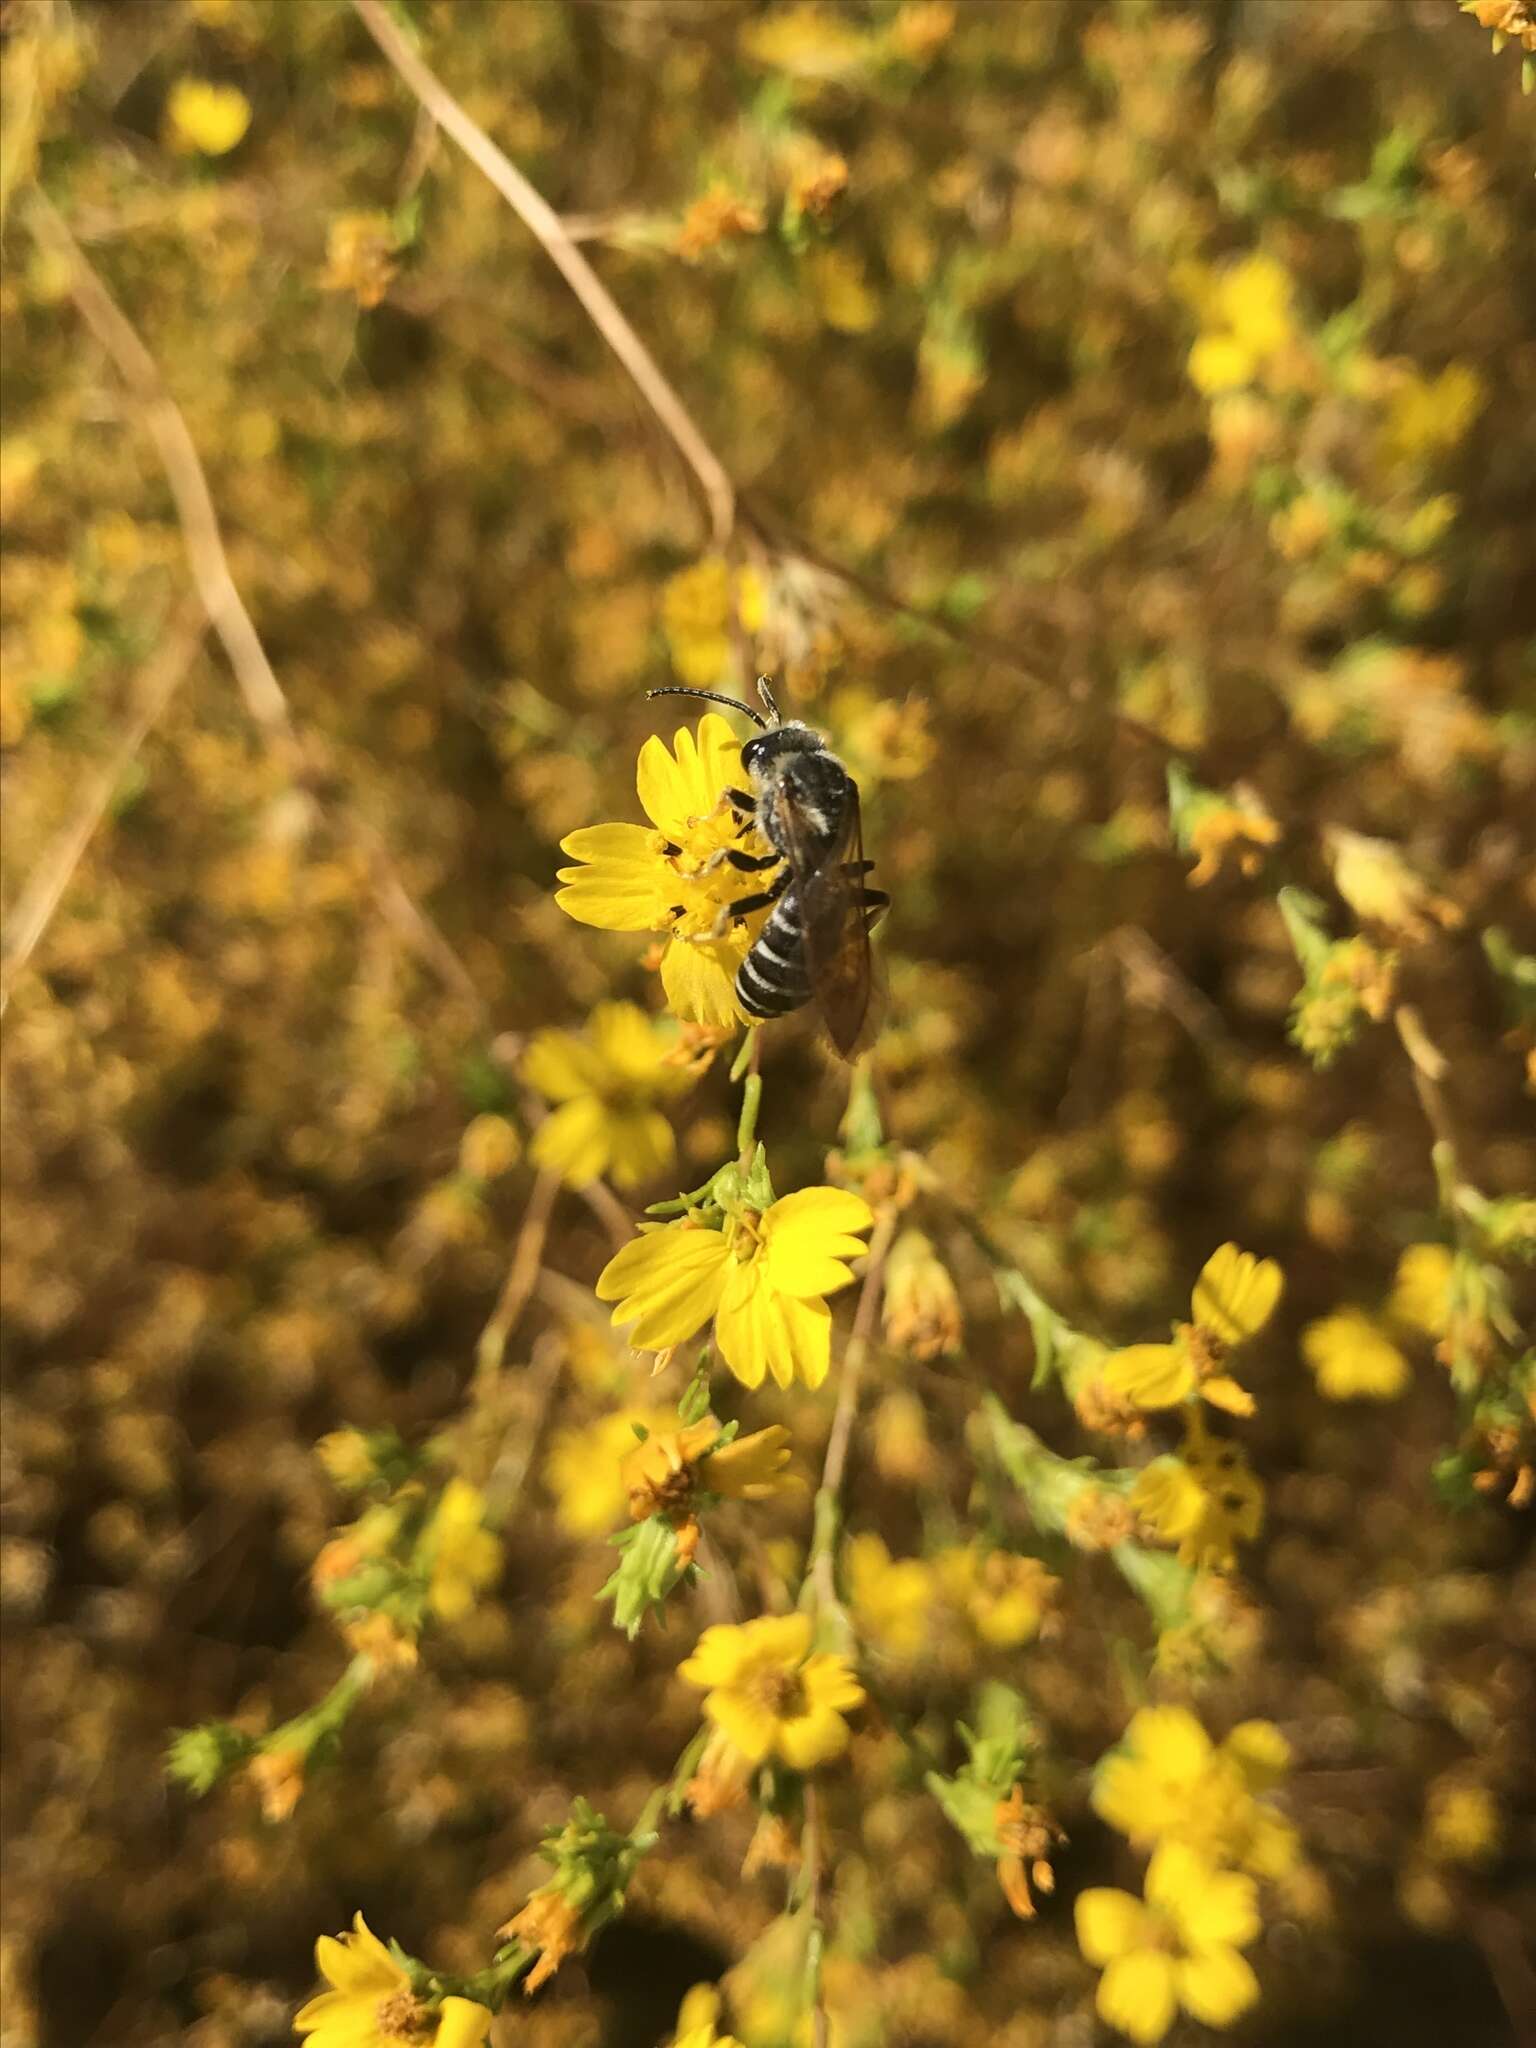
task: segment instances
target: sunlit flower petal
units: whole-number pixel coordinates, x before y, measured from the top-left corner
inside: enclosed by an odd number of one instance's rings
[[[599,1300],[617,1302],[612,1319],[616,1326],[631,1323],[630,1342],[640,1349],[664,1349],[686,1340],[702,1328],[716,1312],[732,1258],[721,1232],[673,1226],[644,1233],[622,1248],[603,1270],[595,1286]]]
[[[1112,1354],[1102,1365],[1103,1378],[1111,1390],[1142,1408],[1158,1408],[1178,1405],[1194,1392],[1197,1382],[1193,1363],[1184,1347],[1177,1344],[1137,1344]]]
[[[1173,2022],[1177,2008],[1176,1974],[1173,1958],[1152,1950],[1140,1949],[1112,1961],[1104,1971],[1095,2000],[1100,2017],[1144,2048],[1161,2040]]]
[[[1283,1286],[1283,1276],[1276,1262],[1259,1259],[1230,1242],[1222,1245],[1207,1261],[1193,1291],[1192,1310],[1194,1322],[1226,1345],[1236,1345],[1253,1337],[1266,1324],[1278,1303]]]

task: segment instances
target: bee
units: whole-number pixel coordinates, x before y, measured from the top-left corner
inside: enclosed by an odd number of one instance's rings
[[[729,914],[736,917],[771,905],[771,913],[742,962],[735,979],[735,997],[748,1016],[765,1021],[788,1014],[815,998],[836,1051],[851,1059],[869,1036],[872,975],[869,931],[890,898],[865,882],[875,863],[863,857],[858,787],[822,736],[800,721],[781,718],[767,678],[758,677],[758,691],[768,716],[722,693],[674,686],[647,691],[647,697],[682,694],[738,709],[761,729],[742,746],[741,758],[752,788],[724,792],[743,838],[755,827],[774,851],[760,858],[733,846],[723,856],[739,872],[772,874],[760,892],[735,901]]]

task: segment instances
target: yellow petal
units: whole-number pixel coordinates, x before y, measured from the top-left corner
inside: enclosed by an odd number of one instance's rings
[[[487,2037],[493,2016],[489,2009],[479,2003],[457,1996],[447,1996],[442,2003],[434,2048],[477,2048]]]
[[[1187,1399],[1196,1387],[1195,1369],[1183,1346],[1174,1344],[1140,1344],[1112,1353],[1101,1368],[1106,1385],[1140,1408],[1159,1408],[1173,1406]]]
[[[667,1034],[647,1012],[630,1002],[605,1002],[594,1007],[589,1024],[596,1053],[612,1075],[651,1089],[669,1087],[679,1080],[686,1086],[687,1076],[662,1064],[672,1042]]]
[[[1218,1375],[1201,1382],[1200,1391],[1205,1400],[1225,1412],[1244,1418],[1250,1417],[1256,1412],[1253,1396],[1229,1375]]]
[[[601,1101],[589,1094],[561,1104],[536,1129],[530,1142],[530,1153],[536,1164],[560,1175],[571,1185],[580,1186],[599,1178],[609,1163],[609,1126]]]
[[[710,815],[726,787],[742,781],[739,745],[725,719],[712,711],[700,720],[696,734],[683,726],[674,736],[675,757],[655,734],[643,745],[637,767],[637,788],[641,803],[658,830],[679,843],[688,836],[691,821]]]
[[[674,937],[667,945],[661,963],[661,979],[669,1010],[680,1019],[727,1029],[744,1021],[734,995],[734,978],[746,949],[745,940],[728,937],[719,941],[692,942]]]
[[[840,1711],[854,1710],[864,1703],[865,1693],[848,1659],[837,1653],[820,1653],[808,1658],[802,1668],[801,1677],[807,1698],[817,1705]]]
[[[1112,1961],[1102,1975],[1096,1997],[1097,2011],[1104,2020],[1144,2048],[1161,2040],[1173,2022],[1177,2007],[1176,1974],[1172,1957],[1147,1949],[1141,1949]]]
[[[777,1730],[775,1748],[787,1763],[796,1770],[809,1770],[842,1754],[848,1745],[850,1733],[846,1723],[833,1708],[817,1705],[806,1713],[780,1723]]]
[[[1251,1719],[1233,1727],[1222,1745],[1223,1752],[1236,1760],[1251,1791],[1261,1792],[1274,1786],[1289,1769],[1291,1758],[1290,1746],[1280,1729],[1267,1720]]]
[[[1242,1946],[1256,1938],[1260,1925],[1255,1882],[1247,1875],[1215,1869],[1206,1855],[1180,1842],[1163,1842],[1153,1854],[1144,1881],[1145,1898],[1176,1924],[1187,1948],[1226,1944]]]
[[[1087,1962],[1101,1967],[1143,1945],[1148,1938],[1150,1918],[1142,1901],[1120,1889],[1099,1887],[1086,1890],[1076,1900],[1075,1923],[1079,1948]]]
[[[1194,2018],[1217,2029],[1229,2026],[1259,1999],[1259,1984],[1251,1965],[1232,1947],[1218,1946],[1200,1951],[1176,1965],[1178,1999]]]
[[[558,870],[558,878],[565,886],[556,892],[556,901],[573,919],[599,928],[620,931],[651,931],[665,928],[669,908],[675,901],[676,878],[656,847],[655,835],[639,825],[608,824],[577,831],[562,842],[562,849],[586,865]]]
[[[832,1188],[814,1187],[798,1191],[775,1202],[763,1218],[768,1273],[774,1290],[804,1299],[827,1295],[850,1283],[852,1277],[843,1260],[862,1256],[867,1247],[852,1233],[869,1229],[874,1221],[869,1205],[856,1195]]]
[[[612,1258],[596,1282],[597,1298],[618,1303],[613,1315],[615,1325],[634,1322],[630,1343],[641,1349],[662,1349],[685,1340],[705,1325],[715,1313],[732,1256],[719,1231],[670,1227],[639,1236]]]
[[[629,1189],[655,1177],[675,1156],[675,1140],[671,1125],[659,1110],[652,1109],[624,1114],[610,1113],[607,1120],[607,1137],[611,1176],[617,1186]]]
[[[355,2028],[361,2019],[370,2024],[377,2009],[377,1994],[330,1990],[315,1997],[301,2007],[294,2017],[294,2030],[302,2035],[328,2028],[331,2042],[344,2039],[342,2029]]]
[[[778,1726],[772,1713],[764,1706],[744,1693],[732,1689],[710,1692],[704,1703],[705,1716],[723,1733],[738,1752],[752,1764],[762,1763],[773,1750]]]
[[[823,1382],[830,1365],[831,1313],[820,1300],[804,1302],[773,1292],[759,1259],[737,1265],[726,1281],[716,1318],[716,1338],[723,1360],[743,1384],[755,1388],[769,1372],[779,1386],[787,1388],[797,1377],[813,1390]]]
[[[1207,1261],[1194,1290],[1192,1305],[1193,1320],[1225,1343],[1235,1345],[1255,1335],[1269,1319],[1279,1301],[1284,1278],[1276,1262],[1257,1259],[1231,1242],[1222,1245]]]
[[[779,1665],[787,1669],[797,1669],[808,1652],[813,1632],[810,1616],[798,1611],[789,1615],[763,1617],[745,1624],[718,1624],[706,1630],[689,1658],[679,1668],[679,1674],[695,1685],[714,1687],[730,1685],[749,1663],[754,1667]]]
[[[603,1078],[601,1063],[595,1051],[572,1033],[552,1029],[536,1033],[521,1062],[522,1078],[549,1101],[562,1102],[584,1094],[594,1093],[600,1086]]]

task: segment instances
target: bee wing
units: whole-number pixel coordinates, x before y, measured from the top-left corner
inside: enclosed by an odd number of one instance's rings
[[[872,978],[869,917],[863,902],[864,874],[860,807],[856,788],[850,782],[849,795],[837,835],[829,845],[811,841],[794,806],[779,796],[777,813],[790,861],[803,931],[807,974],[834,1046],[844,1059],[852,1058],[867,1040]]]

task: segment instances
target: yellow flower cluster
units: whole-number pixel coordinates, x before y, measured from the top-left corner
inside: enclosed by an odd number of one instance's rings
[[[1289,1761],[1288,1747],[1273,1724],[1256,1720],[1237,1727],[1218,1748],[1187,1709],[1146,1708],[1134,1716],[1121,1746],[1101,1763],[1093,1791],[1094,1810],[1139,1847],[1152,1848],[1142,1899],[1113,1888],[1091,1888],[1076,1901],[1076,1928],[1082,1955],[1103,1971],[1095,1998],[1100,2017],[1141,2045],[1161,2041],[1181,2009],[1208,2026],[1230,2027],[1259,1997],[1257,1978],[1240,1951],[1256,1938],[1260,1924],[1255,1876],[1280,1877],[1293,1868],[1298,1850],[1293,1830],[1260,1796],[1278,1782]]]

